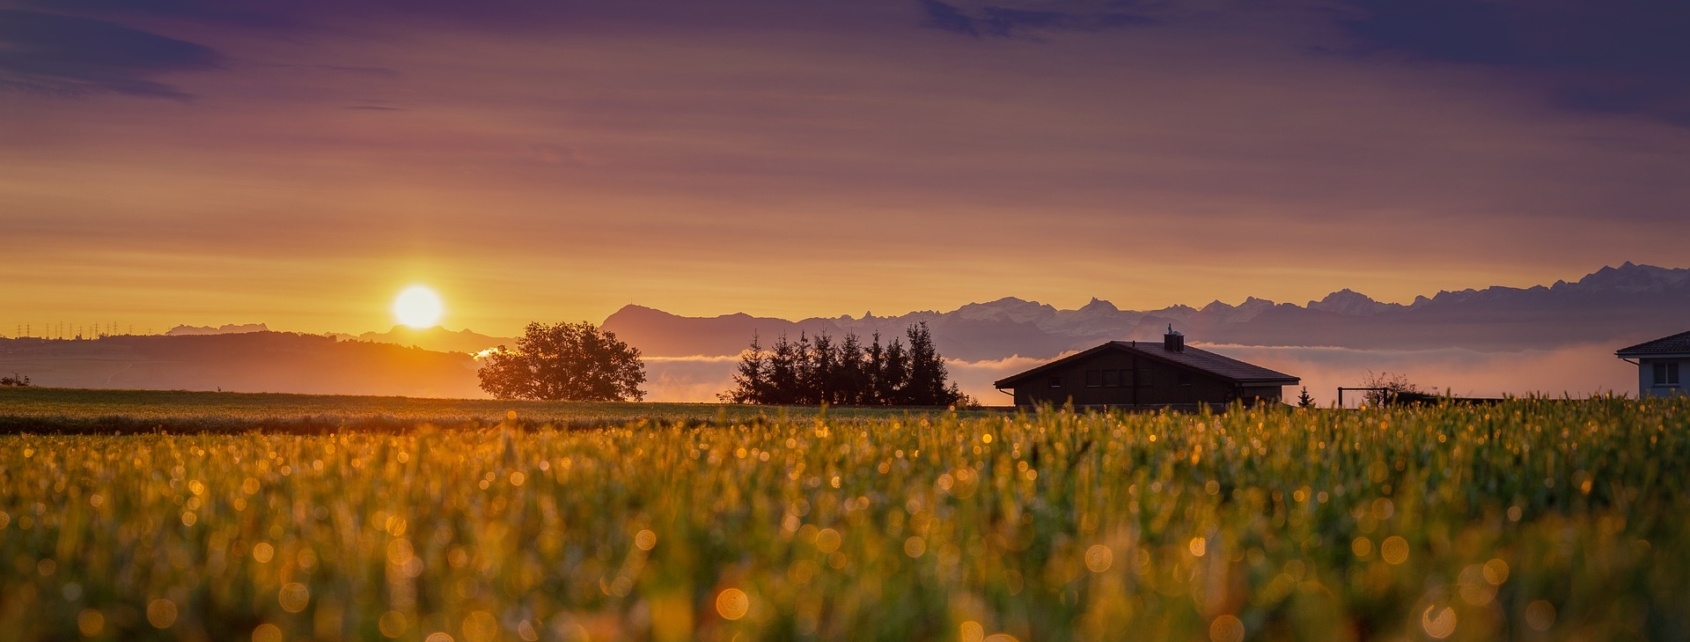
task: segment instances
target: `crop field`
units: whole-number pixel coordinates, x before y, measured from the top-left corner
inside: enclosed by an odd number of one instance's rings
[[[0,388],[0,433],[85,433],[89,434],[189,432],[321,434],[348,430],[402,433],[422,423],[472,429],[499,425],[521,428],[545,426],[561,429],[608,427],[640,422],[703,424],[757,423],[815,416],[818,407],[768,407],[682,403],[611,403],[516,401],[256,393],[30,388]],[[833,417],[862,418],[900,416],[910,411],[893,408],[840,408],[827,411]]]
[[[570,427],[599,410],[486,401],[384,411],[383,431],[323,426],[366,410],[324,409],[325,397],[252,402],[257,424],[215,423],[230,407],[199,398],[149,407],[37,407],[4,395],[0,415],[50,430],[0,436],[0,629],[8,640],[413,640],[427,642],[574,640],[1209,640],[1690,640],[1690,400],[1513,401],[1493,406],[1302,411],[1278,409],[1192,415],[793,412],[656,406]],[[117,435],[57,434],[104,415],[217,431]],[[325,417],[307,433],[254,430],[266,415]]]

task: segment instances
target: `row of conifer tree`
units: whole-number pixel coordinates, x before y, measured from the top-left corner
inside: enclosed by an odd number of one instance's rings
[[[969,403],[969,398],[950,382],[942,356],[935,350],[927,324],[921,322],[906,329],[907,344],[895,337],[884,347],[877,332],[866,347],[854,333],[837,340],[823,332],[812,337],[803,333],[795,343],[782,334],[771,348],[764,348],[755,335],[743,355],[734,377],[735,389],[719,395],[726,402],[757,404],[816,404],[874,406],[949,406]]]

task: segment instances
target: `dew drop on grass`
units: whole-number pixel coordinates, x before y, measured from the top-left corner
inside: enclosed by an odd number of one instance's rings
[[[171,627],[175,622],[178,616],[177,606],[171,600],[160,598],[150,601],[146,610],[147,621],[156,628],[163,629]]]
[[[744,617],[749,610],[750,604],[749,596],[743,591],[737,588],[728,588],[718,594],[716,601],[716,608],[720,616],[727,620],[735,621]]]
[[[1393,535],[1384,540],[1380,545],[1380,554],[1383,560],[1392,565],[1399,565],[1405,562],[1409,555],[1409,546],[1406,540],[1400,536]]]
[[[1089,547],[1084,556],[1084,560],[1087,567],[1092,573],[1102,573],[1110,569],[1113,562],[1113,552],[1109,547],[1100,544]]]
[[[1457,626],[1457,616],[1454,610],[1447,606],[1435,604],[1429,606],[1422,612],[1421,619],[1422,628],[1429,637],[1440,640],[1450,637],[1454,632]]]
[[[278,593],[278,602],[283,609],[290,613],[299,613],[305,610],[309,603],[310,591],[303,583],[291,582],[284,585]]]
[[[1546,600],[1536,600],[1527,605],[1524,613],[1526,624],[1531,628],[1537,631],[1548,631],[1553,625],[1556,619],[1556,608]]]
[[[1245,636],[1245,628],[1243,622],[1235,616],[1230,614],[1223,614],[1213,620],[1209,628],[1210,640],[1214,642],[1242,642]]]
[[[974,621],[964,621],[959,628],[959,636],[960,642],[983,642],[985,635],[983,626],[979,623]]]
[[[403,635],[409,628],[409,619],[405,614],[398,611],[387,611],[378,620],[378,628],[382,635],[389,638],[397,638]]]
[[[84,637],[94,637],[99,635],[103,631],[105,620],[103,613],[96,609],[88,608],[82,610],[78,615],[77,621],[78,629]]]
[[[252,642],[283,642],[284,638],[283,632],[277,625],[269,623],[264,623],[256,627],[251,634],[251,638]]]

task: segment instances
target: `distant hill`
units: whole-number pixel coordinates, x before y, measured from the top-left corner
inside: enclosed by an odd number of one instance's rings
[[[1485,351],[1544,349],[1565,345],[1610,342],[1620,345],[1685,330],[1690,321],[1690,270],[1628,264],[1603,268],[1577,281],[1521,289],[1499,286],[1478,290],[1446,291],[1405,304],[1382,303],[1347,288],[1303,305],[1249,298],[1237,306],[1215,301],[1198,308],[1181,305],[1150,311],[1121,310],[1109,302],[1095,299],[1077,310],[1064,310],[1014,297],[967,305],[949,312],[915,312],[899,316],[818,318],[793,321],[734,314],[708,318],[684,317],[637,305],[628,305],[606,318],[602,326],[651,356],[733,355],[744,349],[754,332],[768,341],[781,334],[818,333],[896,336],[912,323],[927,321],[940,351],[948,357],[967,360],[999,359],[1011,356],[1046,358],[1111,340],[1158,340],[1170,323],[1194,342],[1267,346],[1322,346],[1369,350],[1455,348]]]
[[[385,332],[367,332],[356,335],[344,333],[330,333],[326,335],[338,340],[370,342],[419,347],[431,351],[473,354],[501,345],[514,347],[516,339],[484,335],[468,330],[453,331],[437,326],[420,329],[397,325]],[[167,331],[165,336],[194,336],[267,332],[271,330],[263,323],[247,324],[227,324],[219,327],[178,325]]]
[[[489,336],[476,333],[469,330],[451,331],[438,326],[422,329],[405,326],[395,326],[385,333],[368,332],[358,335],[338,334],[330,335],[339,339],[413,346],[434,351],[474,354],[501,345],[514,348],[516,339]]]
[[[178,325],[165,332],[165,336],[190,336],[224,334],[237,334],[270,331],[265,323],[255,323],[253,324],[226,324],[218,327]]]
[[[238,333],[167,336],[116,336],[92,340],[0,339],[0,371],[28,374],[34,385],[50,387],[205,390],[418,396],[425,397],[481,397],[474,362],[467,354],[438,352],[383,343],[339,341],[331,337],[263,331]]]

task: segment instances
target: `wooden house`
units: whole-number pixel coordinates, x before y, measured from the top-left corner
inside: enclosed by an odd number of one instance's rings
[[[1204,404],[1215,408],[1238,400],[1248,404],[1281,402],[1283,386],[1299,384],[1299,378],[1186,345],[1183,336],[1170,328],[1162,342],[1112,341],[995,382],[999,390],[1012,390],[1016,406],[1072,404],[1084,407],[1157,408],[1195,409]]]

